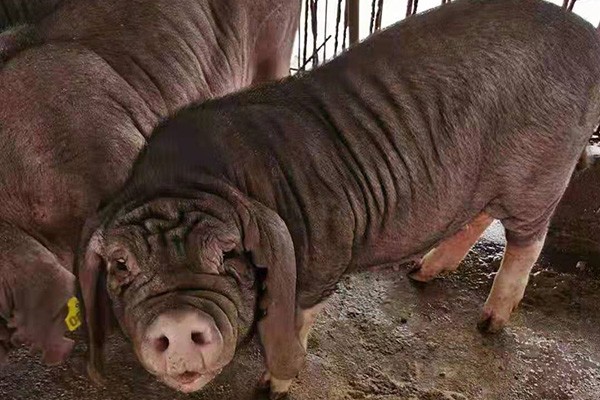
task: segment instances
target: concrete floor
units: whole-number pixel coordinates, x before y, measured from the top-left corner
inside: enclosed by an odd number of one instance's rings
[[[507,329],[501,334],[490,336],[480,334],[475,327],[479,310],[485,299],[501,256],[502,230],[497,228],[470,253],[458,273],[437,280],[427,285],[417,285],[407,279],[405,267],[387,268],[346,277],[320,317],[309,343],[310,356],[298,382],[294,384],[290,398],[298,400],[330,399],[415,400],[460,400],[464,399],[499,400],[596,400],[600,398],[600,282],[591,271],[569,268],[569,273],[547,268],[553,266],[553,259],[543,259],[535,270],[524,300]],[[256,343],[249,344],[216,382],[202,392],[190,395],[176,393],[156,382],[140,368],[123,341],[116,336],[110,345],[107,388],[98,388],[89,384],[83,372],[83,350],[81,344],[67,365],[56,368],[44,368],[24,352],[14,353],[9,366],[0,371],[0,399],[71,400],[163,399],[228,400],[265,399],[253,387],[261,371],[261,357]]]

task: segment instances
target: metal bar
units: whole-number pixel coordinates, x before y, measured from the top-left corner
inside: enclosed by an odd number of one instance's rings
[[[372,0],[372,4],[370,22],[369,33],[372,34],[374,30],[375,20],[376,8],[376,4],[377,0]]]
[[[351,46],[359,41],[359,29],[360,7],[360,0],[348,0],[348,5],[349,5],[348,9],[349,29],[349,38]]]
[[[334,56],[336,56],[338,52],[338,48],[339,30],[341,20],[341,16],[342,0],[338,0],[337,16],[336,21],[335,44],[334,42]]]
[[[342,50],[346,51],[347,43],[347,37],[349,22],[349,7],[348,0],[346,0],[344,18],[344,27],[342,45]]]
[[[325,9],[324,28],[324,35],[327,39],[328,34],[327,36],[328,15],[328,1],[330,0],[325,0]],[[327,58],[326,55],[327,49],[325,45],[323,48],[323,60],[324,62]]]
[[[297,35],[298,45],[297,62],[297,66],[299,69],[301,65],[302,49],[302,28],[300,22],[298,25],[298,37]]]
[[[317,49],[318,31],[317,10],[318,4],[318,0],[310,0],[311,12],[312,31],[313,39],[313,57],[312,55],[313,63],[314,68],[318,63],[318,51],[321,49]]]
[[[309,4],[310,0],[306,0],[305,3],[305,8],[304,29],[304,40],[303,59],[303,63],[306,63],[307,55],[308,35],[308,24],[309,8]]]
[[[408,0],[407,7],[406,17],[408,17],[412,15],[413,4],[413,0]]]
[[[317,52],[321,50],[320,49],[324,47],[329,40],[330,39],[332,38],[332,35],[329,35],[322,44],[318,47]],[[311,56],[301,68],[299,68],[299,71],[304,71],[306,70],[306,66],[312,61],[313,57]]]
[[[375,28],[376,30],[380,30],[381,29],[382,21],[383,8],[384,4],[384,0],[379,0],[378,3],[378,7],[375,24]]]

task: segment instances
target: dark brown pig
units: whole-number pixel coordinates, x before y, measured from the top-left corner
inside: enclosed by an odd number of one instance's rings
[[[239,305],[247,285],[238,267],[247,259],[254,265],[246,274],[262,281],[258,293],[258,329],[263,343],[273,398],[285,392],[303,364],[308,332],[319,308],[345,273],[377,265],[402,262],[424,256],[413,278],[427,281],[443,270],[453,270],[493,218],[502,221],[508,239],[505,256],[482,314],[480,327],[492,331],[502,328],[523,295],[528,276],[542,246],[551,215],[600,116],[600,40],[592,25],[556,6],[537,0],[459,0],[442,8],[410,18],[366,40],[338,58],[308,74],[187,108],[165,123],[153,135],[120,195],[101,212],[99,229],[92,236],[79,272],[87,309],[92,312],[109,297],[117,317],[147,369],[165,381],[182,380],[181,391],[197,390],[232,359],[240,330],[239,321],[254,304]],[[95,285],[90,277],[108,281],[106,286]],[[89,319],[93,329],[100,319]]]
[[[21,25],[0,35],[0,58],[6,63],[0,69],[0,236],[0,361],[12,346],[23,343],[42,350],[47,361],[56,362],[64,359],[73,343],[63,338],[67,301],[74,293],[73,263],[85,220],[122,185],[137,154],[159,121],[186,104],[224,94],[251,84],[287,76],[301,1],[259,0],[162,0],[128,1],[116,0],[76,1],[63,1],[58,9],[35,24]]]

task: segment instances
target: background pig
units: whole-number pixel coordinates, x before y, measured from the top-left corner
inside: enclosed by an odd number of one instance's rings
[[[54,11],[63,0],[0,0],[0,32],[8,27],[22,23],[32,23],[37,21],[53,11]]]
[[[188,108],[162,125],[152,137],[120,195],[101,212],[101,225],[90,240],[79,274],[87,308],[92,313],[110,297],[117,318],[131,339],[143,366],[180,391],[198,390],[232,359],[239,333],[247,328],[244,312],[254,306],[235,307],[244,296],[241,274],[230,267],[230,261],[249,259],[254,266],[247,273],[260,279],[258,327],[264,348],[273,398],[285,393],[302,364],[308,332],[318,310],[345,273],[376,265],[401,262],[425,255],[413,278],[426,281],[445,269],[452,270],[493,219],[501,220],[507,235],[506,253],[481,318],[481,328],[492,331],[502,328],[524,293],[529,271],[538,256],[550,217],[600,116],[600,42],[593,26],[553,5],[537,0],[459,0],[445,7],[406,20],[370,38],[338,58],[308,74]],[[106,288],[95,284],[96,279],[108,281]],[[101,320],[90,318],[92,328]]]
[[[0,59],[6,62],[0,70],[0,165],[0,240],[0,358],[4,359],[7,351],[13,344],[24,343],[43,350],[47,361],[55,362],[67,355],[70,343],[63,338],[66,300],[74,294],[72,267],[85,219],[124,182],[131,164],[155,125],[170,113],[190,102],[224,94],[250,84],[284,76],[288,73],[292,44],[299,16],[300,1],[187,0],[175,2],[164,0],[140,1],[102,0],[98,1],[66,1],[54,12],[35,25],[24,25],[0,35]]]

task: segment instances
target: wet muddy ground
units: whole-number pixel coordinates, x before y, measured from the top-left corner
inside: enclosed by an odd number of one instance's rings
[[[437,280],[427,285],[416,285],[406,277],[407,267],[398,266],[346,277],[318,320],[309,344],[310,355],[305,369],[293,387],[289,398],[299,400],[331,399],[414,400],[461,400],[465,399],[502,400],[560,400],[564,399],[595,400],[600,399],[600,281],[598,272],[583,268],[572,268],[576,261],[545,257],[536,268],[522,305],[513,317],[510,327],[499,335],[481,335],[476,328],[478,315],[500,261],[502,246],[490,241],[482,241],[468,256],[458,273]],[[261,370],[261,356],[255,342],[248,345],[217,381],[201,393],[186,395],[176,393],[156,382],[141,369],[122,340],[116,337],[110,345],[107,388],[101,389],[89,384],[83,373],[83,346],[79,346],[76,354],[66,366],[46,369],[23,352],[14,354],[8,367],[0,371],[0,399],[71,400],[163,399],[224,400],[246,400],[267,398],[253,388]],[[571,266],[565,270],[557,266]]]

